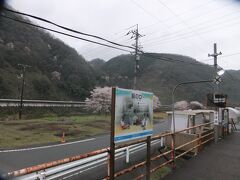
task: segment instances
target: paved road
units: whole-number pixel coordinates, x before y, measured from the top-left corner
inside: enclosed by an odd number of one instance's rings
[[[84,141],[80,141],[77,143],[54,147],[39,149],[35,149],[27,151],[13,152],[0,152],[0,171],[5,172],[7,172],[20,169],[22,168],[31,166],[36,165],[47,162],[61,159],[72,156],[81,154],[99,149],[104,148],[109,146],[109,135],[101,135],[101,136],[94,138],[88,139]],[[163,121],[154,125],[154,134],[156,134],[167,130],[167,121]]]
[[[221,141],[217,144],[212,143],[212,144],[204,149],[204,151],[194,158],[190,160],[185,163],[179,168],[174,171],[169,175],[162,180],[221,180],[240,180],[240,132],[236,132],[226,137]]]

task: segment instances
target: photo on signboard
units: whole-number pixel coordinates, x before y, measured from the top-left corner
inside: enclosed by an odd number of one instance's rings
[[[118,88],[116,88],[116,94],[115,117],[115,141],[124,141],[138,138],[150,135],[152,134],[153,126],[153,94],[151,93],[140,91],[130,90]]]

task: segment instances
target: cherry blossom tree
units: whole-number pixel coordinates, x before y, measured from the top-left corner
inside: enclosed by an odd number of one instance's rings
[[[180,110],[185,110],[189,109],[190,104],[186,101],[184,99],[183,101],[179,101],[174,104],[174,108]]]
[[[91,94],[89,99],[88,97],[85,101],[86,105],[86,110],[95,113],[110,113],[111,107],[111,96],[112,88],[110,87],[106,87],[100,88],[102,87],[97,87],[91,91]],[[161,104],[158,97],[154,95],[153,98],[153,108],[154,110],[160,108]]]
[[[94,113],[110,113],[111,101],[111,87],[106,87],[100,88],[102,87],[97,87],[91,91],[91,94],[89,99],[88,97],[85,101],[86,105],[86,110],[90,111]]]

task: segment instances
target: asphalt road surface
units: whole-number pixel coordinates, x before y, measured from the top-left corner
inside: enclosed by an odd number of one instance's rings
[[[95,137],[74,142],[67,143],[59,145],[28,149],[20,149],[12,151],[0,151],[0,172],[8,172],[40,164],[73,156],[85,153],[104,148],[109,146],[109,135],[100,135],[102,136]],[[156,134],[167,130],[167,120],[154,124],[154,134]],[[106,172],[106,167],[104,167],[104,168]],[[144,153],[143,151],[139,153]]]

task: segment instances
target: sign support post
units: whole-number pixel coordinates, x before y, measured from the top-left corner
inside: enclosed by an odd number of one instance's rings
[[[151,136],[147,136],[147,154],[146,169],[146,180],[150,180],[151,166]]]
[[[132,140],[140,138],[144,138],[147,146],[146,155],[146,164],[145,168],[146,172],[145,175],[147,180],[150,180],[151,166],[151,136],[153,133],[153,93],[135,90],[131,90],[113,87],[112,89],[111,116],[111,135],[110,139],[109,162],[108,176],[110,180],[114,180],[114,176],[115,172],[114,170],[115,152],[115,143]],[[129,160],[129,152],[127,152],[126,157],[126,162],[130,161]]]
[[[114,180],[115,164],[115,144],[114,140],[115,130],[115,102],[116,92],[116,88],[114,87],[112,88],[112,92],[111,109],[111,127],[110,144],[110,159],[109,166],[110,174],[109,172],[110,176],[110,180]]]

